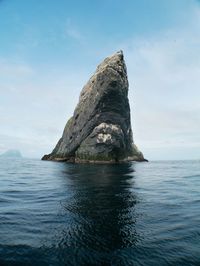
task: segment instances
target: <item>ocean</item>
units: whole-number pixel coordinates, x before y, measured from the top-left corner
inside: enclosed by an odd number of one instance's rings
[[[161,266],[170,265],[181,266],[200,265],[200,161],[154,161],[146,163],[132,163],[117,165],[98,165],[70,164],[42,161],[35,159],[0,159],[0,265],[40,266],[53,265],[88,265]]]

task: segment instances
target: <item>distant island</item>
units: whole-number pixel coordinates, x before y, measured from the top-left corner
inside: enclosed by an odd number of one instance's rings
[[[128,97],[128,81],[126,65],[124,59],[123,51],[120,51],[105,59],[97,68],[94,74],[83,88],[80,95],[79,102],[72,117],[68,120],[62,136],[58,142],[52,153],[43,156],[42,160],[48,160],[84,163],[114,163],[132,161],[147,161],[133,142],[133,137],[130,118],[130,109]]]
[[[20,151],[18,150],[9,150],[7,151],[2,154],[0,154],[0,158],[22,158],[22,155]]]

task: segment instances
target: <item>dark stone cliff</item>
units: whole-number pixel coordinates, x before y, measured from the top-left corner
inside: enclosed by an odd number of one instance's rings
[[[72,117],[68,120],[61,138],[54,149],[51,154],[43,156],[42,160],[50,160],[76,162],[119,162],[135,160],[136,161],[143,161],[145,160],[142,154],[133,143],[133,139],[130,118],[130,108],[128,98],[128,83],[126,67],[122,51],[121,51],[107,58],[98,66],[96,71],[84,87],[80,95],[79,102]]]

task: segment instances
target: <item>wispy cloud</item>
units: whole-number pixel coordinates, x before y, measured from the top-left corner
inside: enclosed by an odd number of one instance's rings
[[[198,155],[200,147],[200,109],[199,105],[200,91],[200,7],[196,1],[193,10],[189,10],[185,16],[185,20],[180,21],[170,29],[160,32],[155,32],[150,36],[146,34],[142,37],[138,33],[136,38],[131,38],[131,31],[127,33],[127,39],[122,42],[112,40],[112,34],[109,35],[109,41],[103,45],[95,40],[84,46],[84,52],[80,49],[75,49],[77,45],[86,43],[86,38],[82,28],[71,19],[61,23],[58,29],[64,29],[65,39],[61,45],[67,44],[74,52],[71,56],[77,57],[78,66],[74,66],[74,61],[67,55],[63,61],[52,61],[52,66],[49,61],[45,64],[42,59],[37,62],[25,61],[31,58],[32,49],[39,44],[37,40],[44,44],[44,39],[40,36],[38,28],[32,30],[27,27],[24,34],[17,45],[17,56],[11,59],[0,58],[0,151],[10,148],[20,148],[25,155],[40,157],[52,149],[61,135],[66,122],[73,112],[74,108],[77,103],[80,91],[97,64],[106,56],[116,50],[123,48],[128,69],[130,88],[129,95],[132,114],[132,123],[135,142],[144,153],[148,159],[166,158],[168,153],[168,158],[183,158],[184,153],[190,158]],[[57,41],[56,50],[51,50],[56,57],[60,41],[54,31],[49,35]],[[83,53],[85,57],[79,58]],[[24,49],[28,53],[23,53]],[[88,55],[88,60],[84,59]],[[48,38],[48,46],[50,42]]]
[[[78,28],[72,21],[71,19],[68,19],[66,25],[65,32],[66,36],[67,36],[75,40],[80,42],[84,41],[84,37],[81,32]]]
[[[80,71],[76,73],[60,69],[55,70],[47,67],[47,70],[40,74],[40,71],[27,64],[18,62],[11,63],[11,61],[1,61],[2,73],[0,73],[0,152],[10,149],[20,149],[25,156],[34,157],[41,157],[43,154],[51,151],[61,135],[65,124],[71,115],[78,100],[78,95],[82,86],[83,75]]]
[[[127,61],[130,85],[130,101],[133,112],[132,122],[134,130],[134,136],[136,141],[143,151],[156,148],[159,149],[177,147],[181,148],[186,147],[200,147],[200,139],[199,135],[200,129],[200,109],[199,105],[200,91],[200,37],[199,33],[200,29],[200,10],[198,6],[193,11],[189,16],[190,22],[184,27],[178,27],[147,38],[135,39],[126,43],[122,44],[126,52],[126,57]]]
[[[29,65],[24,63],[18,62],[14,62],[4,59],[0,58],[0,76],[4,78],[7,77],[11,78],[14,77],[24,77],[29,76],[34,74],[34,72],[33,68]]]

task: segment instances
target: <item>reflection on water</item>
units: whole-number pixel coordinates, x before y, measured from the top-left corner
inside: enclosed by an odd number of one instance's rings
[[[66,178],[70,178],[71,183],[70,186],[73,193],[70,199],[65,200],[62,204],[67,213],[71,216],[71,222],[65,230],[61,233],[59,246],[65,249],[70,248],[71,256],[73,259],[75,257],[77,265],[81,263],[90,261],[90,263],[97,263],[98,259],[104,260],[104,263],[111,261],[112,257],[110,252],[116,251],[126,247],[133,246],[137,241],[138,237],[135,228],[135,223],[136,217],[134,214],[134,208],[137,201],[136,195],[129,188],[134,185],[133,170],[131,164],[125,164],[120,166],[112,165],[79,165],[67,167],[65,172]],[[117,254],[115,254],[115,259],[117,258]],[[67,256],[67,261],[70,259]]]
[[[77,165],[27,159],[13,161],[0,160],[0,266],[65,266],[109,265],[118,266],[167,266],[171,265],[182,266],[198,266],[200,261],[200,226],[200,213],[199,208],[200,196],[199,191],[200,183],[199,161],[158,162],[125,164],[121,165]]]

